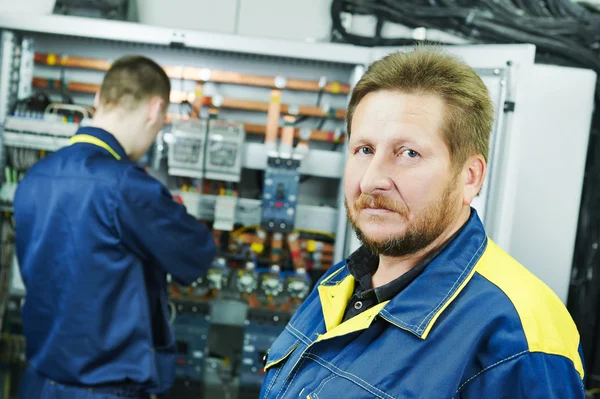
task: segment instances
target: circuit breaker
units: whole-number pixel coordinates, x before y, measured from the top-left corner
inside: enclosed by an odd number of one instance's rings
[[[169,151],[168,162],[169,174],[175,176],[182,176],[194,178],[203,178],[204,170],[204,158],[207,130],[207,121],[198,119],[191,119],[187,120],[174,120],[172,126],[171,135],[171,139],[169,143]]]
[[[242,152],[245,139],[245,131],[242,123],[219,120],[210,120],[208,128],[207,139],[206,166],[205,175],[207,179],[236,182],[240,182],[240,177],[242,165]]]
[[[293,231],[295,220],[299,186],[299,175],[300,161],[295,159],[288,159],[272,157],[268,158],[264,181],[264,185],[262,201],[262,206],[261,227],[269,231],[289,232]]]

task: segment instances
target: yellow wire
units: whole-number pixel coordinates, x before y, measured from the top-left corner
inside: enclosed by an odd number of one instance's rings
[[[239,229],[235,230],[230,234],[233,236],[238,236],[242,234],[246,231],[250,229],[258,228],[261,226],[256,225],[253,225],[249,226],[244,226],[239,228]]]
[[[314,230],[298,229],[296,230],[299,232],[308,234],[319,235],[331,238],[331,239],[335,239],[335,235],[327,232],[318,231]]]
[[[585,391],[589,394],[595,394],[600,393],[600,388],[595,388],[593,389]]]

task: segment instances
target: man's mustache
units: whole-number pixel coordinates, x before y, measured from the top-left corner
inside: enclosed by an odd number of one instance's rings
[[[356,201],[354,202],[353,207],[356,212],[360,211],[367,208],[388,210],[393,212],[398,213],[402,216],[407,216],[407,208],[397,201],[395,201],[388,197],[384,195],[375,195],[362,193]]]

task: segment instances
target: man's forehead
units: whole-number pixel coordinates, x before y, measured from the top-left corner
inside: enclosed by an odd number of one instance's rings
[[[350,142],[354,142],[363,140],[376,141],[387,141],[391,140],[398,141],[431,141],[438,137],[442,138],[438,119],[424,114],[406,114],[398,115],[380,114],[371,118],[365,115],[363,119],[357,118],[352,125],[352,133],[350,137]]]
[[[443,100],[437,96],[433,95],[420,94],[407,94],[399,92],[391,92],[382,91],[371,93],[360,101],[353,116],[352,125],[377,124],[385,124],[394,123],[398,124],[407,123],[425,124],[435,125],[439,123],[443,117],[444,105]]]
[[[372,126],[368,129],[353,132],[350,138],[350,144],[365,143],[373,144],[384,143],[388,143],[393,145],[402,144],[410,144],[431,145],[436,144],[438,134],[425,132],[423,129],[413,125],[405,125],[401,126],[393,125],[386,127],[382,127]]]

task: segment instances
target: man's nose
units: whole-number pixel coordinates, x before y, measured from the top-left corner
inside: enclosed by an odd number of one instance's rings
[[[369,164],[361,180],[360,185],[361,192],[369,194],[373,194],[387,192],[393,188],[393,182],[390,175],[388,166],[384,157],[375,155]]]

